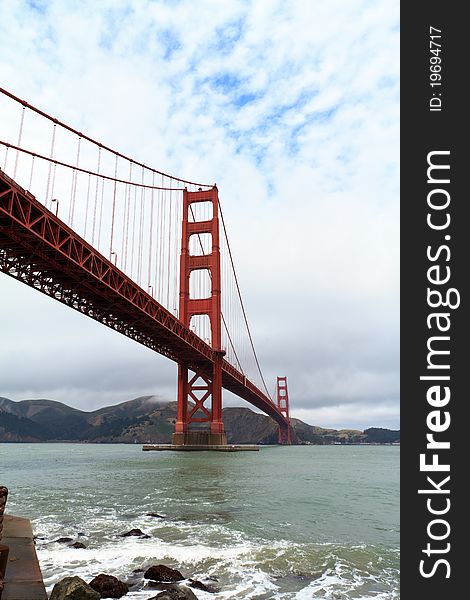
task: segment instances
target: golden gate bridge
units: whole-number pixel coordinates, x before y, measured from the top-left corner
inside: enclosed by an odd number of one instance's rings
[[[0,87],[0,271],[129,337],[174,361],[178,366],[178,408],[173,444],[181,446],[219,446],[227,443],[222,416],[222,388],[228,390],[273,418],[279,426],[279,444],[291,444],[289,401],[286,377],[277,377],[274,399],[269,393],[251,334],[216,185],[185,180],[152,168],[97,141]]]

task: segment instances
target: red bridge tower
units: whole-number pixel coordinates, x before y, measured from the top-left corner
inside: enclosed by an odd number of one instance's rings
[[[221,280],[218,207],[218,191],[215,185],[211,190],[193,192],[183,191],[182,243],[180,265],[180,285],[179,318],[185,326],[190,327],[191,318],[196,315],[205,315],[209,317],[211,332],[211,343],[215,356],[215,360],[211,367],[191,365],[191,371],[187,363],[180,362],[178,368],[178,411],[173,443],[177,445],[225,445],[227,440],[222,419],[222,362],[225,352],[221,346]],[[208,298],[196,299],[190,297],[190,276],[192,271],[208,269],[211,282],[211,292]],[[196,234],[211,234],[211,254],[191,255],[189,251],[190,237]],[[189,222],[189,212],[193,203],[211,202],[212,208],[212,218],[204,221]],[[194,405],[188,404],[189,399]]]
[[[279,426],[279,435],[278,440],[279,444],[292,444],[289,410],[289,400],[287,384],[287,376],[279,377],[278,375],[277,380],[276,392],[277,400],[277,404],[280,411],[285,417],[289,425],[285,427]]]

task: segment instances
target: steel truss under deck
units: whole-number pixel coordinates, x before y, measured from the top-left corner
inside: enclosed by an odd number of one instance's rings
[[[146,346],[180,364],[186,364],[192,369],[199,372],[210,371],[218,358],[215,351],[177,318],[134,282],[30,194],[0,170],[0,270],[12,277]],[[283,428],[289,427],[285,417],[274,403],[255,385],[224,359],[222,363],[222,386],[255,406],[273,418]]]

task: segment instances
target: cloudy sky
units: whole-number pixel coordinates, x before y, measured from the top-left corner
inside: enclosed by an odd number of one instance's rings
[[[399,231],[398,227],[399,17],[397,0],[227,0],[119,0],[85,1],[0,0],[0,86],[107,144],[158,169],[196,181],[217,182],[247,310],[262,367],[270,388],[278,375],[287,375],[293,415],[313,424],[335,427],[399,426]],[[175,400],[176,366],[166,359],[0,273],[0,395],[13,399],[49,398],[88,410],[149,394]]]

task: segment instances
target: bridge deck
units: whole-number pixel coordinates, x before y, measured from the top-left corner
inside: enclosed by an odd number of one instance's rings
[[[28,285],[152,349],[176,362],[185,362],[198,369],[211,366],[214,361],[214,350],[133,281],[37,200],[33,195],[26,191],[0,170],[0,270]],[[276,420],[281,427],[288,427],[287,421],[276,405],[255,385],[224,359],[222,369],[222,386],[252,404]]]

